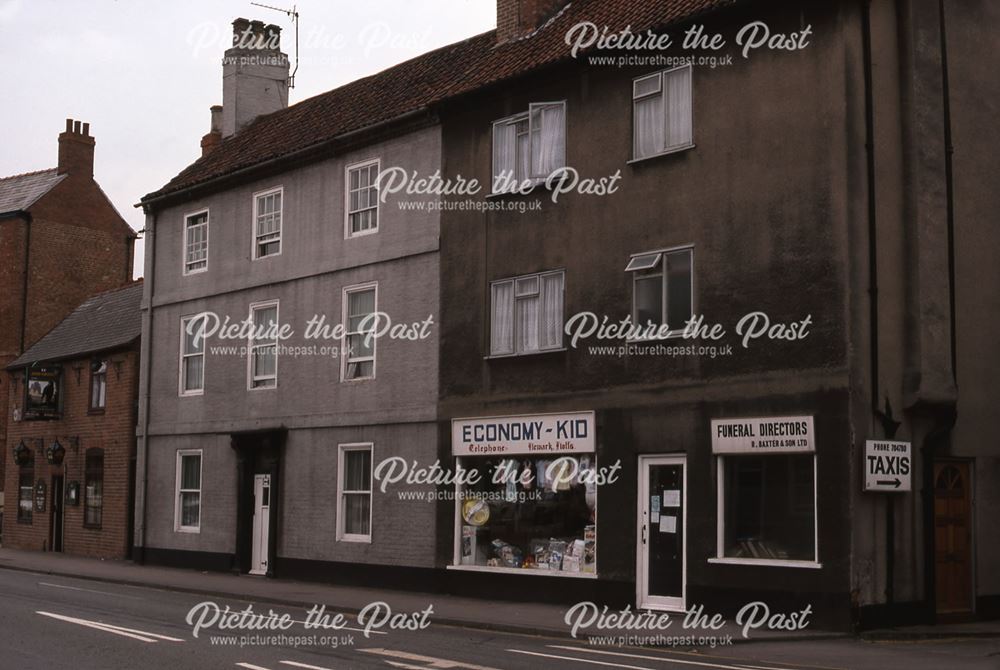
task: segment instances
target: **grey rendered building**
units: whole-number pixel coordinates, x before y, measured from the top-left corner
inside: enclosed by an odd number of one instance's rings
[[[136,541],[140,558],[152,562],[273,575],[307,572],[311,561],[428,566],[433,563],[433,506],[409,504],[372,491],[372,464],[393,455],[425,461],[436,454],[437,343],[435,329],[438,295],[438,215],[433,211],[407,211],[377,199],[373,176],[386,165],[432,173],[440,162],[440,132],[428,115],[417,112],[402,118],[379,118],[374,96],[385,94],[380,74],[287,108],[288,61],[272,41],[262,48],[240,46],[239,39],[278,36],[278,28],[241,20],[234,22],[234,44],[224,69],[224,105],[212,109],[212,131],[202,140],[203,156],[162,189],[144,198],[147,240],[138,440]],[[335,330],[342,323],[355,332],[364,317],[377,311],[394,324],[407,323],[423,339],[377,339],[372,345]],[[294,333],[278,343],[276,329],[260,328],[250,337],[193,336],[203,323],[208,335],[216,319],[281,325]],[[307,326],[315,316],[324,320],[323,337],[307,338]],[[280,150],[285,160],[265,159]]]

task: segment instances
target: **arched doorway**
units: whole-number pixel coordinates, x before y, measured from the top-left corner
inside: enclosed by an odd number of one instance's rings
[[[973,609],[972,562],[971,550],[972,538],[970,463],[961,461],[937,461],[934,466],[935,573],[936,591],[936,610],[939,615],[971,613]]]

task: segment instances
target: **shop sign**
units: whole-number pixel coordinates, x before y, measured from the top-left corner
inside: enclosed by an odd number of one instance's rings
[[[910,442],[882,441],[867,440],[865,445],[864,484],[864,491],[887,492],[904,492],[911,491],[912,455]]]
[[[775,453],[809,453],[815,451],[815,436],[812,416],[791,416],[782,417],[718,419],[711,421],[712,441],[712,451],[716,454]]]
[[[574,413],[456,419],[452,420],[452,451],[455,456],[522,454],[583,453],[594,452],[596,443],[594,411]]]

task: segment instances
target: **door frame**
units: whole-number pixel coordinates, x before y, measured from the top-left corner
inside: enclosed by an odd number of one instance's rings
[[[677,452],[666,454],[647,454],[638,456],[637,471],[638,480],[637,485],[636,567],[636,608],[674,612],[682,612],[686,610],[687,592],[688,543],[687,539],[688,519],[688,470],[686,453]],[[648,554],[644,531],[649,532],[646,516],[650,498],[648,487],[648,468],[652,465],[681,465],[682,469],[682,557],[682,593],[679,599],[662,596],[650,596],[647,592]]]
[[[953,619],[962,620],[971,615],[975,615],[977,608],[976,596],[977,592],[977,550],[975,458],[943,456],[933,458],[931,464],[931,505],[933,510],[932,519],[934,525],[930,535],[935,545],[933,554],[934,560],[933,567],[935,582],[935,589],[931,597],[933,605],[933,612],[938,621],[945,621]],[[961,464],[967,466],[967,509],[969,590],[968,597],[969,609],[965,611],[943,612],[939,610],[936,588],[938,580],[937,559],[937,549],[935,539],[937,519],[936,508],[936,485],[938,464]]]
[[[65,479],[62,473],[50,475],[50,527],[49,532],[50,542],[49,549],[53,552],[64,553],[65,519]],[[58,481],[58,491],[56,485]]]
[[[269,473],[256,473],[253,477],[253,510],[251,528],[251,568],[248,574],[255,575],[266,575],[270,563],[270,554],[269,550],[270,536],[271,477]],[[262,502],[258,497],[258,481],[261,482],[261,495],[266,484],[268,491],[268,499],[267,512],[260,514],[259,526],[262,534],[266,526],[267,535],[264,539],[264,546],[260,547],[260,539],[257,535],[258,523],[258,511],[263,512]],[[263,568],[253,561],[255,552],[258,558],[263,560]]]

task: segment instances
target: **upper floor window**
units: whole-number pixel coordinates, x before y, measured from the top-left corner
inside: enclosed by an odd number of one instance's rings
[[[176,476],[175,517],[175,531],[200,532],[200,524],[202,463],[202,450],[184,450],[177,452]]]
[[[378,228],[378,191],[377,182],[380,166],[380,160],[376,159],[347,167],[347,220],[346,225],[347,237],[351,237],[376,232]]]
[[[104,451],[99,448],[91,448],[86,450],[85,459],[85,481],[84,526],[91,528],[100,528],[102,523],[103,491]]]
[[[554,171],[565,166],[566,121],[565,101],[558,102],[532,103],[527,112],[495,121],[493,125],[493,148],[492,193],[500,193],[513,191],[526,181],[543,181]]]
[[[180,343],[181,341],[179,383],[179,391],[181,395],[200,395],[204,389],[204,376],[205,356],[204,339],[201,335],[204,329],[206,316],[182,318],[181,323]]]
[[[626,268],[626,272],[631,272],[633,277],[633,301],[632,316],[634,324],[641,327],[652,326],[668,326],[671,335],[681,333],[693,314],[693,248],[684,248],[633,255]]]
[[[253,331],[249,344],[249,367],[248,380],[249,388],[253,389],[262,388],[272,388],[276,386],[278,329],[278,301],[271,301],[264,303],[257,303],[250,306],[250,318],[253,324]]]
[[[491,355],[504,355],[523,354],[562,348],[564,272],[560,270],[511,278],[492,282]]]
[[[374,337],[368,337],[376,325],[371,317],[377,310],[377,284],[370,284],[362,286],[345,288],[343,299],[346,332],[343,345],[342,368],[342,380],[375,378],[375,351],[376,345]]]
[[[94,360],[91,364],[91,376],[89,410],[92,412],[100,412],[104,410],[106,405],[107,377],[107,360]]]
[[[271,190],[255,194],[254,199],[253,217],[254,221],[254,237],[253,258],[256,259],[281,254],[282,209],[283,189],[279,187]]]
[[[634,159],[640,159],[692,146],[693,141],[692,116],[692,69],[689,64],[633,80],[634,136]]]
[[[208,210],[195,213],[185,216],[184,233],[184,275],[191,274],[207,270],[208,250],[208,221],[209,215]]]

